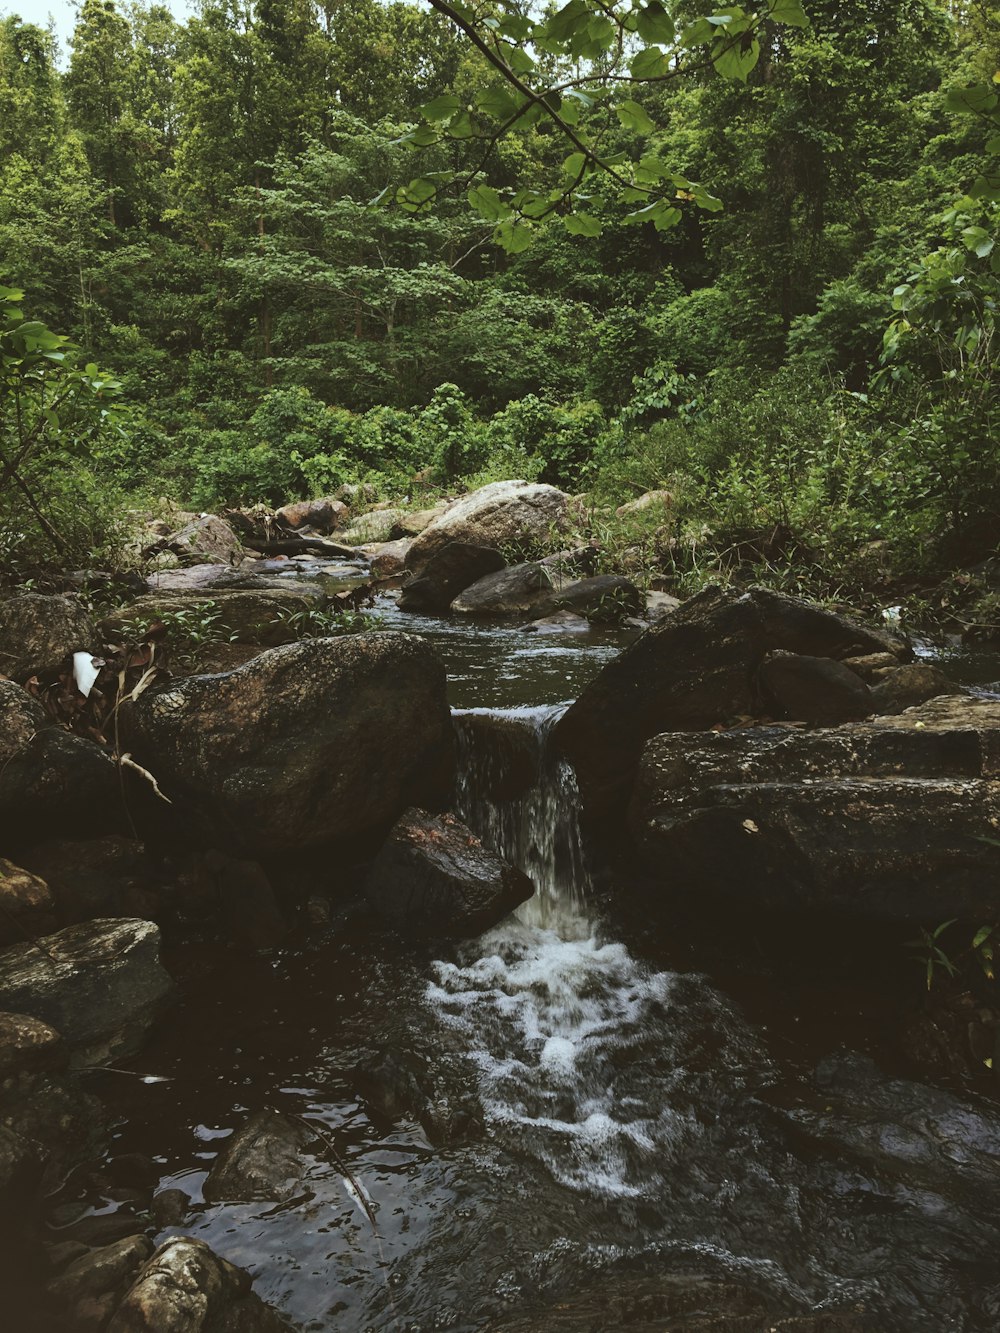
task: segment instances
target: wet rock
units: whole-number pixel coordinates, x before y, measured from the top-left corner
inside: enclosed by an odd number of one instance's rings
[[[217,1327],[216,1321],[224,1316],[226,1309],[249,1294],[251,1279],[249,1274],[216,1255],[204,1242],[191,1237],[179,1237],[169,1240],[160,1247],[142,1269],[118,1307],[108,1326],[108,1333],[209,1333]]]
[[[98,917],[125,914],[123,908],[129,888],[148,883],[151,873],[142,844],[120,835],[108,835],[102,838],[82,840],[59,839],[39,844],[26,851],[22,858],[29,869],[46,881],[53,896],[60,924],[69,924]]]
[[[68,1051],[59,1032],[46,1023],[30,1015],[3,1011],[0,1014],[0,1083],[16,1075],[62,1070],[68,1062]]]
[[[288,931],[288,925],[279,909],[270,880],[263,868],[256,861],[242,860],[212,849],[203,859],[204,872],[211,878],[229,934],[238,943],[248,948],[258,950],[276,948]]]
[[[393,1123],[407,1117],[417,1120],[433,1144],[453,1146],[473,1140],[482,1136],[482,1108],[464,1088],[457,1096],[437,1084],[425,1059],[414,1050],[387,1046],[358,1063],[354,1071],[355,1086],[373,1114]]]
[[[111,641],[122,639],[126,627],[137,623],[142,631],[163,617],[189,616],[195,622],[199,616],[212,617],[209,630],[212,635],[226,637],[245,644],[275,646],[295,641],[300,635],[293,618],[309,611],[323,609],[330,601],[319,587],[270,587],[245,590],[221,588],[212,591],[210,598],[180,594],[173,595],[153,594],[139,598],[101,621],[101,631]],[[169,648],[170,636],[169,630],[166,641]]]
[[[565,493],[546,485],[521,481],[506,481],[489,484],[456,501],[438,518],[416,537],[407,558],[407,567],[415,576],[423,573],[432,555],[450,543],[457,542],[499,549],[511,546],[528,556],[539,552],[565,523],[569,498]]]
[[[0,947],[25,940],[33,935],[46,934],[55,927],[55,902],[49,887],[44,880],[0,857]]]
[[[761,713],[756,674],[767,655],[778,650],[837,659],[866,652],[891,651],[898,659],[909,653],[907,647],[882,631],[871,629],[812,604],[757,588],[742,594],[712,588],[691,599],[661,623],[651,627],[601,671],[556,725],[554,743],[576,770],[584,804],[591,815],[606,815],[626,803],[644,741],[662,731],[708,728]]]
[[[481,798],[494,803],[505,803],[517,799],[537,783],[539,770],[539,743],[537,734],[530,725],[522,725],[504,716],[499,717],[489,713],[464,712],[456,715],[460,752],[467,764],[474,755],[476,794]]]
[[[828,911],[886,921],[936,922],[953,916],[979,923],[1000,916],[1000,850],[981,839],[995,836],[1000,823],[1000,701],[960,699],[938,700],[902,715],[852,727],[804,732],[772,727],[717,733],[663,733],[644,749],[631,810],[632,823],[648,864],[671,885],[725,896],[745,906],[783,911]],[[936,719],[932,710],[943,703],[949,706]]]
[[[778,651],[766,659],[759,669],[758,681],[765,703],[772,706],[775,716],[823,726],[833,726],[843,722],[860,720],[875,711],[871,691],[858,674],[834,659]]]
[[[461,592],[484,577],[503,569],[505,563],[502,555],[493,548],[455,541],[440,547],[426,560],[421,574],[404,584],[399,604],[401,610],[412,612],[444,613]]]
[[[74,1260],[56,1277],[47,1284],[46,1292],[49,1302],[74,1329],[100,1328],[115,1309],[141,1268],[152,1257],[154,1246],[144,1235],[133,1235],[82,1255]]]
[[[555,611],[571,611],[584,616],[593,624],[617,624],[627,616],[637,614],[644,608],[643,596],[631,581],[618,575],[599,575],[559,586],[555,588],[552,605]]]
[[[461,616],[504,617],[534,613],[540,616],[555,608],[552,601],[556,578],[553,571],[537,562],[528,562],[505,568],[481,578],[464,589],[451,603],[451,610]]]
[[[882,715],[898,714],[908,708],[922,704],[937,696],[965,694],[964,690],[948,678],[941,669],[927,662],[917,662],[886,669],[872,690],[873,710]]]
[[[54,831],[66,834],[79,830],[95,835],[119,827],[124,820],[117,769],[102,749],[89,740],[71,734],[52,724],[38,703],[13,681],[0,680],[0,849],[6,852]]]
[[[99,645],[96,627],[78,602],[69,597],[29,593],[0,602],[0,673],[20,682],[34,675],[55,677],[69,657],[75,651],[96,651]]]
[[[172,990],[172,981],[159,963],[160,932],[151,922],[115,918],[74,925],[41,939],[38,946],[28,943],[12,946],[0,953],[0,1002],[6,1010],[28,1014],[54,1026],[65,1038],[72,1051],[71,1063],[76,1067],[106,1064],[140,1049],[147,1032]]]
[[[410,809],[399,819],[372,865],[366,890],[368,899],[390,925],[405,932],[460,938],[475,935],[497,923],[533,894],[534,889],[529,878],[487,848],[455,817],[449,814],[434,817],[419,809]]]
[[[523,627],[523,632],[528,633],[559,634],[588,634],[592,626],[584,616],[572,611],[560,611],[550,615],[536,620]]]
[[[305,1126],[276,1112],[262,1111],[254,1116],[226,1143],[211,1170],[204,1186],[204,1197],[211,1203],[262,1200],[285,1201],[300,1191],[304,1171],[303,1158],[313,1136]]]
[[[287,526],[295,530],[308,527],[320,535],[329,535],[348,526],[349,518],[349,509],[345,502],[331,498],[301,501],[285,505],[276,511],[276,517]]]
[[[130,751],[206,830],[213,844],[242,857],[359,840],[387,827],[418,794],[429,801],[448,792],[453,772],[453,735],[443,666],[421,640],[404,634],[381,632],[307,641],[263,653],[245,666],[225,675],[191,677],[148,692],[121,712],[121,730]]]
[[[151,1212],[158,1229],[181,1226],[190,1209],[191,1202],[188,1196],[183,1190],[173,1188],[159,1191],[154,1195],[151,1206]]]
[[[407,513],[404,509],[390,507],[371,511],[353,518],[347,530],[343,532],[340,539],[344,544],[352,546],[362,546],[374,543],[383,543],[409,535],[401,525]]]
[[[370,573],[374,579],[383,579],[402,575],[405,569],[405,558],[411,543],[411,538],[403,538],[392,542],[383,543],[373,551],[370,561]]]
[[[173,551],[183,562],[192,564],[209,563],[236,564],[244,558],[243,547],[231,526],[221,517],[214,515],[203,515],[193,520],[163,539],[163,546]]]

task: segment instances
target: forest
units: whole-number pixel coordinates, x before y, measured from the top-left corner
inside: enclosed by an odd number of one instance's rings
[[[0,282],[5,284],[3,428],[9,443],[35,428],[16,420],[14,382],[26,373],[17,327],[45,331],[46,376],[82,376],[60,415],[41,393],[33,445],[0,492],[0,560],[14,583],[47,566],[114,564],[123,509],[157,496],[198,508],[319,496],[362,479],[388,499],[519,476],[583,493],[613,520],[614,507],[653,488],[672,496],[670,530],[639,535],[684,593],[746,564],[828,597],[890,589],[926,610],[963,608],[969,623],[991,625],[997,597],[974,570],[995,548],[1000,502],[1000,457],[992,443],[1000,256],[993,250],[998,204],[1000,7],[924,0],[824,0],[776,6],[743,70],[695,60],[675,78],[639,78],[598,129],[604,157],[630,166],[668,162],[681,203],[628,211],[612,175],[585,162],[576,191],[545,193],[569,160],[563,121],[524,115],[511,132],[489,135],[507,96],[482,50],[436,8],[374,0],[203,0],[196,17],[180,24],[164,6],[83,0],[65,61],[49,33],[11,13],[0,21]],[[537,55],[546,76],[599,77],[612,58],[600,41],[569,40]],[[642,9],[648,41],[670,17],[656,4]]]

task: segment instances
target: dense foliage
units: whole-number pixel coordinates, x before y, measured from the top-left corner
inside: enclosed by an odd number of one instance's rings
[[[687,1],[603,6],[572,0],[518,33],[515,6],[426,8],[376,0],[203,0],[198,15],[181,25],[164,6],[83,0],[67,61],[60,63],[52,35],[11,15],[0,20],[0,280],[24,291],[27,316],[67,336],[113,373],[134,409],[129,431],[90,427],[67,448],[109,487],[171,494],[187,502],[287,500],[363,477],[393,493],[513,475],[538,477],[616,504],[654,486],[672,493],[675,525],[658,540],[683,571],[783,552],[839,581],[869,577],[872,567],[941,572],[993,552],[1000,518],[1000,459],[993,441],[998,202],[1000,6],[908,0],[784,0],[757,13],[720,9],[712,32]],[[7,546],[44,543],[10,484],[2,495]],[[563,88],[555,100],[517,92],[489,56],[490,41],[530,88]],[[73,489],[98,507],[95,487],[81,478]]]

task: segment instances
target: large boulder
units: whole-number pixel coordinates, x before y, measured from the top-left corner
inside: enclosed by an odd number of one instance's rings
[[[172,991],[172,981],[159,962],[160,932],[152,922],[129,919],[105,919],[71,926],[37,941],[20,943],[0,952],[0,1006],[6,1010],[30,1015],[58,1029],[71,1049],[71,1063],[76,1067],[106,1064],[140,1049],[148,1030]]]
[[[473,617],[503,617],[531,615],[541,616],[552,610],[552,601],[555,578],[554,572],[535,561],[515,565],[484,576],[456,596],[450,607],[457,615]]]
[[[119,776],[116,766],[96,743],[65,731],[50,720],[39,704],[14,682],[0,679],[0,850],[7,852],[53,830],[98,834],[118,828],[123,821]]]
[[[388,507],[362,514],[352,519],[349,527],[343,532],[341,539],[344,544],[351,546],[359,546],[375,543],[382,543],[410,535],[402,525],[407,511],[400,508]]]
[[[420,575],[411,579],[404,585],[399,603],[400,609],[409,612],[444,613],[460,593],[483,578],[504,569],[504,557],[494,548],[455,541],[438,548],[427,560]]]
[[[343,501],[330,498],[321,498],[290,503],[277,510],[276,517],[287,526],[295,530],[308,528],[321,535],[329,535],[341,529],[346,528],[349,520],[349,508]]]
[[[407,558],[407,567],[415,576],[423,573],[431,557],[449,543],[458,542],[498,549],[513,547],[526,556],[538,553],[545,547],[553,534],[565,526],[570,497],[552,486],[521,481],[505,481],[490,484],[459,499],[416,537]]]
[[[276,1112],[264,1111],[251,1117],[224,1146],[205,1181],[204,1195],[207,1202],[245,1202],[259,1200],[286,1201],[300,1191],[304,1170],[304,1154],[314,1135],[302,1124]]]
[[[759,669],[758,682],[764,703],[773,707],[775,716],[825,726],[861,719],[876,711],[872,692],[862,678],[848,666],[831,658],[777,651],[766,659]]]
[[[216,588],[209,596],[153,593],[140,597],[100,621],[102,633],[110,640],[119,640],[128,628],[136,625],[141,632],[164,616],[169,626],[176,623],[177,631],[183,636],[185,624],[189,625],[193,634],[226,639],[244,644],[276,646],[294,641],[300,637],[295,618],[325,607],[330,600],[319,587],[277,587],[245,589]],[[169,646],[171,633],[168,627],[167,642]]]
[[[78,651],[95,652],[99,646],[96,627],[79,603],[70,597],[29,593],[0,602],[0,674],[22,682],[34,675],[55,676],[72,653]]]
[[[473,936],[497,923],[534,893],[533,885],[525,874],[482,845],[479,839],[453,815],[432,816],[419,809],[410,809],[400,818],[372,865],[367,886],[368,899],[390,925],[407,934],[417,933],[454,938]]]
[[[891,653],[895,659],[910,655],[907,647],[893,636],[812,604],[760,588],[739,593],[712,588],[694,597],[662,622],[651,627],[600,672],[556,725],[554,743],[576,770],[583,801],[590,815],[603,815],[625,806],[644,742],[662,731],[703,729],[770,713],[759,697],[758,671],[769,654],[779,651],[836,659],[877,652]]]
[[[306,641],[267,651],[237,670],[220,675],[190,677],[147,692],[121,711],[123,743],[187,814],[228,851],[251,857],[358,840],[383,832],[415,798],[435,801],[448,793],[454,769],[454,746],[443,665],[421,640],[405,634],[380,632]]]
[[[210,562],[236,564],[244,558],[244,550],[234,530],[226,520],[216,515],[200,515],[162,540],[162,546],[173,551],[183,562],[193,564]]]
[[[960,699],[938,700],[903,714],[862,725],[807,732],[778,727],[744,728],[727,732],[665,733],[649,741],[643,753],[631,809],[631,821],[648,865],[677,892],[707,892],[747,907],[797,913],[819,911],[896,922],[935,922],[954,917],[977,923],[1000,917],[1000,847],[993,842],[1000,828],[1000,700]]]

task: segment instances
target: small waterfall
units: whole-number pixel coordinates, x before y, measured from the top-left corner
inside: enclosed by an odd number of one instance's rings
[[[454,713],[459,749],[459,779],[456,805],[458,814],[487,844],[525,872],[536,886],[535,895],[516,913],[522,923],[575,938],[592,932],[585,916],[589,882],[579,823],[579,796],[572,768],[551,753],[547,738],[564,709],[562,705],[504,710],[476,709]]]

